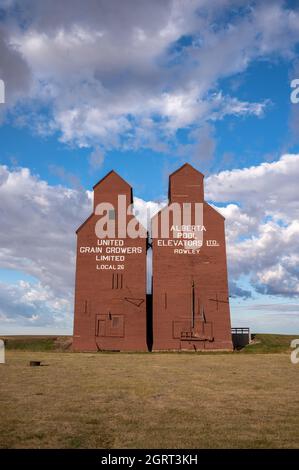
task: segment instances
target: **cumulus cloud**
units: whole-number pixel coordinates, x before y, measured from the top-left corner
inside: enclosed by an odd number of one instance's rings
[[[0,264],[1,268],[19,271],[36,278],[40,284],[37,292],[49,292],[48,298],[63,303],[66,299],[69,303],[73,296],[75,252],[75,230],[81,223],[90,211],[91,203],[89,193],[70,189],[60,186],[51,186],[37,177],[32,175],[28,169],[22,168],[11,171],[5,166],[0,166],[0,195],[1,201],[0,214],[1,222],[0,243],[1,247],[0,258]],[[22,291],[33,292],[30,285],[22,285],[15,288],[15,292]],[[11,295],[11,291],[6,291],[6,299]]]
[[[1,323],[4,327],[26,327],[31,326],[33,330],[39,327],[57,329],[58,332],[64,329],[69,329],[72,322],[73,313],[71,307],[71,303],[69,299],[56,297],[55,293],[49,288],[43,286],[40,282],[33,284],[29,282],[20,281],[15,284],[7,284],[0,281],[0,293],[1,297],[0,310],[0,317]]]
[[[245,201],[252,216],[257,210],[259,215],[263,214],[273,216],[275,219],[286,218],[288,222],[298,217],[298,205],[295,197],[299,172],[298,161],[298,155],[288,154],[284,154],[279,160],[272,162],[265,162],[258,165],[247,168],[228,171],[223,171],[216,175],[210,176],[206,182],[206,198],[214,201],[223,202],[236,202],[241,206]]]
[[[1,98],[5,98],[5,103],[0,99],[0,126],[5,121],[6,113],[8,107],[7,103],[11,103],[9,107],[11,109],[19,103],[23,98],[25,94],[29,92],[32,78],[29,65],[24,59],[19,50],[10,43],[9,35],[7,31],[1,28],[1,5],[0,8],[0,76],[1,84],[3,81],[5,96],[2,97],[2,93],[0,93]]]
[[[299,11],[286,8],[283,2],[274,0],[247,7],[242,0],[191,0],[184,2],[173,0],[131,0],[124,2],[118,0],[104,1],[89,0],[83,3],[78,0],[53,1],[13,0],[3,4],[0,27],[4,36],[4,54],[0,54],[0,71],[5,70],[12,85],[20,92],[17,123],[32,126],[42,134],[59,131],[62,142],[85,146],[102,147],[106,149],[148,147],[161,151],[169,151],[169,143],[176,145],[176,130],[183,128],[192,130],[207,121],[221,119],[228,114],[262,116],[268,104],[267,100],[255,103],[240,100],[235,96],[226,96],[219,88],[219,79],[244,71],[253,60],[275,54],[285,57],[293,57],[295,44],[299,41]],[[44,120],[37,111],[46,105],[50,112]],[[35,118],[31,109],[28,117],[28,108],[33,102],[37,112]],[[232,7],[240,14],[230,16]],[[8,100],[7,110],[16,103]]]
[[[240,275],[249,275],[253,286],[258,292],[274,295],[297,296],[299,292],[298,271],[299,239],[299,204],[297,194],[298,190],[299,166],[299,155],[285,154],[277,162],[265,163],[240,170],[224,171],[209,177],[206,182],[206,197],[216,204],[220,202],[226,204],[218,209],[227,219],[228,255],[231,277],[236,280]]]

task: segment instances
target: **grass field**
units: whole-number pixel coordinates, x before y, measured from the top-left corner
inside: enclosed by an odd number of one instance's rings
[[[66,352],[71,350],[72,340],[72,336],[22,336],[0,336],[0,339],[4,339],[6,344],[6,350],[33,351],[41,351]],[[234,354],[247,353],[251,354],[252,353],[277,353],[290,352],[290,346],[291,340],[297,338],[297,336],[270,334],[254,334],[252,343],[239,351],[235,351]],[[204,354],[217,354],[211,350],[210,352],[204,352]]]
[[[238,352],[230,354],[184,354],[160,353],[148,354],[102,353],[90,354],[63,352],[7,350],[5,365],[0,365],[0,447],[5,448],[221,448],[272,448],[299,447],[299,365],[291,364],[289,354],[243,354]],[[29,360],[41,360],[44,367],[29,367]]]

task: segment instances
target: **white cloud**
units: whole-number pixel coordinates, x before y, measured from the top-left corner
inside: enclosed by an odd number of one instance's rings
[[[231,277],[236,280],[241,274],[250,275],[253,284],[257,290],[264,293],[278,295],[295,296],[299,294],[299,273],[297,268],[299,252],[299,226],[298,219],[299,213],[298,190],[299,168],[299,155],[285,154],[277,161],[270,163],[265,163],[240,170],[224,171],[209,177],[206,182],[206,198],[214,201],[217,207],[217,202],[228,203],[225,207],[217,208],[227,219],[226,229],[228,240],[228,254]]]
[[[59,131],[62,141],[80,146],[101,146],[107,149],[146,146],[166,151],[169,138],[176,145],[175,134],[178,129],[197,126],[208,120],[222,119],[226,114],[263,116],[268,100],[255,103],[240,100],[236,97],[224,95],[219,88],[219,79],[244,71],[253,60],[275,54],[290,57],[299,38],[299,14],[284,7],[282,2],[272,1],[246,9],[242,0],[225,1],[190,0],[185,2],[169,0],[151,2],[140,0],[126,2],[89,0],[83,4],[77,0],[53,1],[18,0],[6,4],[6,14],[0,25],[3,31],[6,56],[10,59],[2,64],[6,71],[6,63],[18,62],[18,73],[8,73],[10,82],[16,75],[20,83],[15,87],[16,97],[8,101],[6,109],[14,105],[18,96],[29,117],[18,108],[17,122],[33,126],[41,134]],[[44,120],[33,116],[33,103],[36,110],[40,110],[39,105],[48,106],[52,118]],[[241,13],[228,21],[228,12],[235,7]],[[186,46],[181,39],[191,38]],[[0,72],[3,58],[0,54]]]
[[[39,282],[35,284],[22,281],[12,284],[0,282],[0,294],[1,298],[0,307],[0,316],[1,320],[4,324],[1,328],[5,328],[7,324],[13,324],[15,328],[22,328],[34,323],[34,327],[50,328],[59,332],[63,329],[70,329],[73,315],[72,304],[68,298],[62,298],[56,297],[55,293],[49,288],[44,286]]]
[[[285,154],[278,160],[270,163],[266,162],[259,165],[248,168],[220,172],[219,174],[210,176],[206,182],[206,197],[211,200],[221,202],[236,201],[240,204],[245,203],[252,216],[257,212],[257,216],[266,215],[272,216],[276,219],[282,218],[287,220],[288,222],[299,216],[297,200],[294,196],[296,193],[298,185],[299,167],[299,155]]]
[[[1,29],[1,21],[0,23],[0,78],[5,82],[5,101],[14,105],[18,99],[23,97],[24,93],[28,92],[31,78],[30,68],[28,64],[24,59],[20,51],[11,44],[10,45],[8,33]],[[1,105],[0,110],[5,109]]]
[[[10,172],[6,166],[0,166],[0,196],[1,200],[0,215],[1,221],[0,244],[2,248],[0,255],[1,268],[14,269],[24,272],[38,279],[44,287],[48,288],[59,297],[72,298],[75,236],[75,230],[82,222],[90,211],[91,203],[88,193],[69,189],[61,186],[51,186],[37,177],[32,175],[28,169],[21,168]]]

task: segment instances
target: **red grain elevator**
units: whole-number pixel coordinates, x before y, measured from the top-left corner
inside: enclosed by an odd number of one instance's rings
[[[93,212],[77,231],[77,248],[73,347],[74,351],[96,351],[100,350],[121,351],[147,351],[146,332],[146,257],[147,235],[144,229],[135,218],[129,208],[133,201],[132,187],[115,172],[111,171],[93,187],[94,201],[94,207]],[[130,237],[124,229],[124,225],[140,229],[142,236]],[[97,236],[96,227],[100,227],[103,231],[115,228],[115,234]]]
[[[233,350],[232,344],[228,286],[224,220],[223,216],[204,200],[204,175],[187,163],[169,176],[169,204],[152,218],[153,293],[153,350]],[[169,234],[165,233],[168,218]]]

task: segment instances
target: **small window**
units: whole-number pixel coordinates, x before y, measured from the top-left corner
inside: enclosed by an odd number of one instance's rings
[[[113,209],[111,210],[109,210],[109,220],[115,220],[115,210]]]
[[[114,328],[118,328],[119,326],[119,317],[113,316],[112,319],[112,327]]]

